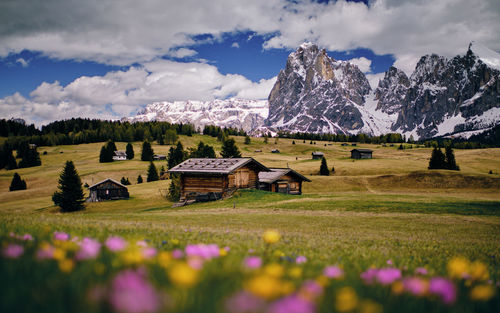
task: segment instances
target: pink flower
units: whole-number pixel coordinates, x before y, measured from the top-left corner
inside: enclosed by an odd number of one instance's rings
[[[317,282],[313,280],[307,280],[301,286],[299,294],[304,295],[306,299],[313,299],[317,298],[323,294],[323,287]]]
[[[234,313],[250,313],[261,312],[265,304],[261,299],[256,297],[249,293],[244,291],[235,294],[226,300],[225,307],[227,312]]]
[[[101,246],[101,244],[95,240],[90,238],[84,237],[81,243],[79,251],[77,252],[75,256],[77,260],[81,260],[94,259],[98,256]]]
[[[27,241],[32,241],[34,239],[32,235],[28,234],[24,234],[21,238],[22,240]]]
[[[138,246],[143,247],[147,247],[148,245],[146,241],[144,240],[139,240],[141,241],[137,241],[136,244]]]
[[[307,258],[304,256],[298,256],[295,261],[296,261],[297,264],[302,264],[307,262]]]
[[[210,259],[215,258],[220,256],[220,251],[219,247],[215,244],[211,244],[207,245],[203,244],[198,244],[196,245],[190,245],[186,246],[185,251],[186,255],[189,257],[199,257],[203,259]]]
[[[444,278],[440,277],[435,277],[430,280],[429,288],[429,292],[436,295],[440,297],[442,301],[446,304],[451,304],[455,302],[456,298],[456,288],[454,284],[450,281]]]
[[[225,246],[223,249],[227,252],[229,252],[231,248],[229,246]]]
[[[427,269],[423,267],[419,267],[415,269],[415,274],[419,275],[426,276],[428,273]]]
[[[323,270],[323,274],[327,277],[330,278],[335,279],[343,277],[344,273],[344,271],[340,268],[336,266],[328,266]]]
[[[47,246],[43,246],[37,250],[36,254],[36,258],[39,260],[50,259],[54,256],[53,255],[55,249],[54,247],[50,245],[45,245]]]
[[[58,231],[54,232],[54,239],[56,240],[65,241],[69,240],[70,237],[69,234],[63,232],[59,232]]]
[[[156,256],[157,252],[157,249],[153,247],[147,247],[142,249],[142,254],[145,259],[150,259]]]
[[[270,305],[268,312],[271,313],[315,313],[315,305],[295,295],[293,295],[281,299],[276,301]]]
[[[7,258],[16,259],[20,257],[24,252],[24,248],[21,246],[17,244],[9,244],[3,249],[2,254],[3,256]]]
[[[392,266],[393,265],[393,261],[390,259],[389,258],[386,262],[387,265],[391,265]]]
[[[116,252],[121,251],[126,248],[127,244],[127,243],[123,238],[119,237],[108,237],[108,238],[105,243],[106,247],[111,251]]]
[[[184,254],[181,249],[176,249],[172,251],[172,257],[176,259],[179,259],[183,257],[184,255]]]
[[[377,272],[376,277],[379,283],[383,285],[387,285],[401,278],[402,277],[401,272],[399,269],[395,268],[382,268],[384,269],[379,269]]]
[[[378,270],[374,268],[371,268],[360,274],[361,279],[363,280],[365,284],[372,284],[374,281],[378,272]]]
[[[262,261],[260,257],[254,256],[250,256],[246,258],[245,257],[244,263],[245,267],[251,269],[256,269],[261,267],[262,265]]]
[[[426,282],[422,279],[417,277],[412,277],[408,278],[403,279],[403,285],[405,290],[410,293],[416,296],[420,296],[424,294],[427,290],[427,286]]]
[[[137,271],[131,270],[125,270],[117,275],[114,279],[112,285],[109,300],[115,311],[129,313],[140,313],[155,312],[159,310],[161,305],[161,300],[155,288],[146,280],[145,275]]]
[[[203,266],[203,259],[197,258],[189,258],[187,261],[188,265],[192,268],[197,270],[201,270]]]

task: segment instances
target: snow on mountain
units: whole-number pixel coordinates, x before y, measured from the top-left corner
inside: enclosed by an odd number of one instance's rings
[[[500,54],[490,49],[483,45],[473,41],[470,45],[469,48],[475,55],[479,57],[480,60],[490,67],[496,69],[496,70],[500,70]]]

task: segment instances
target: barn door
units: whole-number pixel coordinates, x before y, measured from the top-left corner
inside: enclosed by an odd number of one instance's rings
[[[240,186],[243,187],[248,187],[249,183],[249,172],[247,171],[242,171],[240,175],[241,183],[240,181]]]

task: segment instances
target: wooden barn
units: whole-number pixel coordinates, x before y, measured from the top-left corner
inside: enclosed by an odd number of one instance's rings
[[[371,159],[372,157],[372,153],[373,151],[369,149],[354,149],[352,150],[351,151],[351,158],[354,159]]]
[[[114,156],[111,158],[115,161],[127,160],[126,152],[121,150],[116,150],[118,151],[114,151]]]
[[[259,189],[273,192],[277,192],[289,194],[300,195],[302,192],[302,181],[310,182],[310,180],[292,169],[288,168],[270,168],[271,172],[259,172],[259,182],[260,184]]]
[[[259,184],[259,172],[271,170],[266,167],[252,158],[191,158],[172,168],[168,172],[172,174],[180,174],[180,202],[195,201],[203,201],[219,199],[229,196],[236,190],[242,188],[258,188]]]
[[[107,200],[111,200],[128,199],[129,195],[127,187],[120,183],[112,179],[108,178],[108,179],[104,180],[89,187],[90,193],[88,199],[87,197],[87,202],[97,202]]]
[[[313,161],[314,160],[318,159],[320,160],[324,157],[324,153],[319,151],[315,151],[311,153]]]

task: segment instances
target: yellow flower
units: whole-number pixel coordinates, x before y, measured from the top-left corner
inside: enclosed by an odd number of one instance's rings
[[[277,298],[281,295],[283,291],[283,287],[281,282],[278,278],[267,275],[259,275],[249,280],[245,283],[244,288],[248,291],[257,296],[268,300]]]
[[[383,312],[382,307],[381,305],[374,301],[370,300],[364,300],[360,303],[360,307],[359,312],[362,313],[381,313]]]
[[[282,265],[275,263],[271,263],[273,264],[269,264],[264,267],[264,272],[268,275],[272,277],[278,278],[282,277],[284,273],[284,269]]]
[[[486,301],[492,298],[493,297],[495,292],[493,287],[490,285],[482,284],[484,285],[478,285],[472,288],[471,292],[470,293],[470,297],[472,300],[481,301]]]
[[[172,239],[171,238],[170,243],[175,246],[179,245],[179,240],[177,239]]]
[[[162,251],[158,253],[157,258],[158,265],[162,266],[162,267],[166,268],[171,264],[172,260],[172,256],[169,252],[163,251]]]
[[[273,244],[279,241],[281,236],[279,232],[275,230],[266,230],[268,231],[264,232],[263,237],[264,241],[268,244]]]
[[[131,245],[132,246],[121,254],[121,257],[124,263],[128,265],[136,265],[142,263],[144,259],[142,254],[140,250],[136,247]]]
[[[401,294],[404,290],[404,286],[402,282],[400,281],[396,281],[391,285],[391,289],[392,293],[393,293],[397,295]]]
[[[468,260],[462,257],[453,257],[448,263],[447,267],[449,275],[452,278],[462,278],[468,274],[469,268],[470,265]]]
[[[321,275],[316,278],[316,282],[320,285],[324,287],[328,286],[330,283],[329,279],[327,279],[329,278],[323,275]]]
[[[346,312],[353,311],[357,306],[358,302],[358,298],[353,288],[349,287],[343,287],[337,292],[335,306],[336,310],[340,312]]]
[[[173,266],[169,270],[168,274],[172,282],[177,285],[183,287],[190,287],[194,286],[197,282],[198,278],[198,272],[185,263],[178,263]]]
[[[285,252],[284,254],[281,250],[275,250],[273,254],[276,258],[280,258],[285,256]]]
[[[53,258],[56,260],[60,261],[64,260],[66,256],[66,252],[62,249],[58,248],[55,248],[53,252]]]
[[[301,277],[302,275],[302,268],[298,267],[292,267],[289,271],[288,273],[290,277],[297,279]]]
[[[74,261],[70,259],[63,259],[58,262],[58,264],[59,268],[62,272],[67,273],[71,272],[73,269],[75,265]]]
[[[481,281],[490,279],[489,278],[489,273],[486,265],[483,263],[479,261],[474,261],[474,262],[470,264],[470,268],[469,272],[471,276],[472,279]]]
[[[228,253],[226,249],[222,248],[220,248],[219,253],[220,256],[222,257],[227,255]]]

